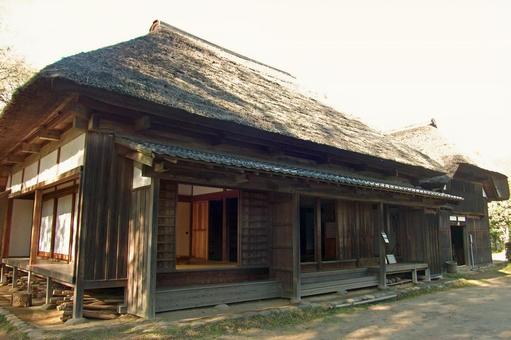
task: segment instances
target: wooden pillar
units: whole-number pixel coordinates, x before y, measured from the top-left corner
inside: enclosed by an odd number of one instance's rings
[[[53,295],[53,280],[49,277],[47,277],[46,280],[46,289],[45,300],[45,304],[49,305],[51,302],[51,298]]]
[[[39,237],[40,225],[42,209],[42,190],[36,190],[35,193],[33,213],[32,228],[30,254],[29,264],[31,265],[35,263],[37,258],[38,245]]]
[[[152,196],[151,202],[152,210],[149,222],[149,233],[147,236],[147,267],[146,272],[140,275],[146,275],[147,285],[146,301],[147,305],[145,317],[149,319],[154,319],[156,311],[156,281],[157,277],[156,273],[157,269],[157,252],[158,230],[158,210],[159,202],[160,182],[160,178],[153,177],[152,180],[151,192]]]
[[[28,271],[27,282],[27,292],[30,293],[32,292],[32,272],[30,271]]]
[[[12,288],[16,288],[17,286],[18,275],[18,271],[17,271],[16,267],[12,267]]]
[[[291,303],[299,303],[301,300],[301,270],[300,247],[300,197],[298,193],[294,193],[292,199],[292,211],[293,215],[292,220],[292,258],[293,262],[292,271],[292,285],[293,283],[292,292]]]
[[[382,234],[385,230],[385,218],[384,205],[381,201],[378,205],[378,216],[377,221],[378,229],[377,236],[378,240],[379,256],[379,289],[387,289],[386,280],[386,252],[385,248],[386,246]]]
[[[85,268],[86,254],[85,254],[87,235],[87,224],[92,223],[93,217],[88,211],[91,202],[89,202],[91,195],[90,190],[93,188],[84,186],[84,171],[82,171],[80,178],[80,182],[79,186],[80,190],[79,194],[81,195],[80,202],[81,206],[79,210],[82,215],[79,219],[80,223],[77,227],[77,232],[75,255],[75,285],[73,297],[73,319],[79,319],[83,317],[83,300],[84,290]]]
[[[222,202],[222,261],[228,261],[229,259],[229,246],[228,248],[229,242],[229,237],[227,219],[227,209],[226,204],[227,202],[225,197],[223,197]]]
[[[318,271],[321,270],[322,264],[321,265],[322,259],[322,241],[321,218],[321,200],[320,198],[316,198],[315,203],[315,256],[316,266]]]

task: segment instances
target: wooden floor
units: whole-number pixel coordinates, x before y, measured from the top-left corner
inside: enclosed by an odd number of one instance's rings
[[[47,277],[60,281],[64,283],[73,284],[74,282],[73,268],[73,264],[63,263],[40,263],[32,265],[29,265],[29,258],[3,258],[2,263],[10,267],[16,268],[23,271],[30,271],[35,274]]]
[[[212,306],[222,304],[250,301],[274,298],[279,298],[281,295],[281,288],[280,283],[273,281],[252,281],[248,282],[226,284],[208,285],[186,287],[174,289],[169,289],[159,288],[156,292],[156,312],[160,312],[184,309],[198,307]]]
[[[378,286],[378,277],[377,272],[368,268],[356,268],[356,269],[324,271],[301,273],[301,296],[307,296],[330,293],[348,290]]]

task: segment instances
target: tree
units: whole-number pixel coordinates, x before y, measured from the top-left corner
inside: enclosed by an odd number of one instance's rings
[[[26,62],[24,59],[12,52],[12,50],[8,47],[0,47],[0,111],[9,102],[13,94],[19,86],[23,85],[35,72]]]
[[[508,201],[492,202],[489,204],[490,234],[492,251],[499,252],[504,250],[504,245],[507,240],[509,233],[509,229],[511,226],[511,200],[506,200]]]

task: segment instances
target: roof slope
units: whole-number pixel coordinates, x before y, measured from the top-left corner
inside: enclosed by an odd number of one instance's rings
[[[395,140],[408,145],[418,150],[427,155],[443,166],[446,171],[451,174],[456,171],[459,163],[475,164],[475,161],[472,160],[467,156],[458,151],[455,146],[447,141],[446,139],[438,129],[434,120],[433,119],[430,123],[408,127],[390,132],[389,135]]]
[[[293,77],[288,74],[244,57],[198,38],[164,23],[155,22],[149,34],[123,43],[66,58],[43,69],[28,87],[33,86],[45,79],[47,84],[60,79],[71,81],[75,84],[113,92],[142,99],[167,106],[182,109],[196,115],[240,124],[251,127],[349,151],[439,171],[440,165],[425,155],[405,145],[395,143],[392,139],[360,122],[321,103],[299,90]],[[5,117],[16,111],[16,100],[5,111]],[[20,97],[28,90],[23,89]]]
[[[485,189],[490,198],[496,200],[509,199],[509,189],[506,175],[487,169],[481,165],[478,161],[474,160],[462,153],[444,137],[437,127],[435,120],[431,120],[429,124],[418,125],[397,130],[388,134],[397,141],[408,145],[426,154],[444,167],[445,171],[451,176],[458,176],[480,181],[484,184]]]
[[[125,135],[116,135],[116,142],[125,145],[132,149],[180,159],[223,166],[229,168],[234,168],[274,174],[312,179],[328,183],[332,183],[355,187],[420,196],[453,201],[462,201],[462,197],[440,192],[432,191],[405,185],[400,185],[382,180],[363,177],[356,177],[343,174],[338,172],[326,171],[284,163],[245,157],[233,154],[212,152],[170,144],[166,144],[141,137]]]

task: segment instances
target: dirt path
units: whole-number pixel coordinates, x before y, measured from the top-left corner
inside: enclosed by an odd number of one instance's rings
[[[261,339],[401,339],[482,339],[511,338],[511,277],[503,277],[483,281],[480,287],[470,287],[445,291],[387,304],[374,305],[365,310],[348,314],[340,314],[305,325],[295,326],[291,329],[267,330],[250,330],[228,339],[256,338]]]

